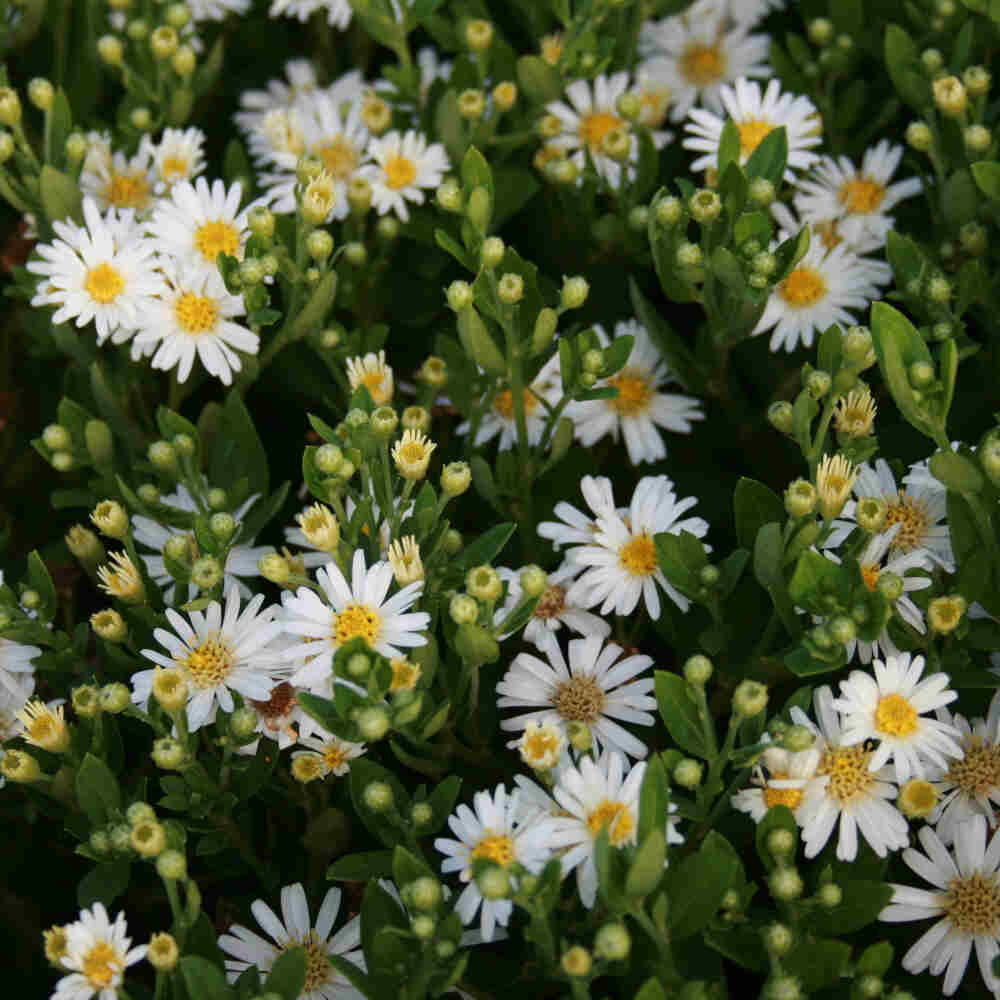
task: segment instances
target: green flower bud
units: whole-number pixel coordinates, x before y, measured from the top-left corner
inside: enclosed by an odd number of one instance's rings
[[[701,654],[692,655],[685,663],[683,670],[685,678],[689,684],[698,687],[703,687],[713,674],[713,664],[709,658]]]
[[[779,958],[787,954],[791,949],[794,942],[794,935],[791,929],[786,924],[774,923],[765,928],[763,932],[764,946],[769,955]]]
[[[621,961],[628,957],[631,947],[631,939],[627,928],[621,923],[616,922],[606,924],[600,928],[595,936],[593,951],[598,958],[610,961]]]
[[[394,804],[394,794],[392,788],[387,782],[373,781],[366,786],[362,793],[363,802],[367,808],[376,813],[385,812],[391,809]]]
[[[805,887],[801,877],[795,868],[787,867],[778,867],[771,875],[769,879],[769,888],[772,896],[777,900],[783,902],[788,902],[800,898]],[[789,833],[789,831],[774,831],[775,833],[780,832]]]
[[[561,294],[562,305],[566,309],[574,309],[582,307],[586,301],[589,294],[589,283],[581,276],[564,278]]]
[[[102,710],[111,714],[119,714],[130,705],[130,693],[128,687],[121,683],[112,683],[100,688],[100,704]]]
[[[162,852],[158,857],[156,863],[157,872],[164,881],[177,881],[186,879],[187,873],[186,858],[180,851],[169,849]]]
[[[503,275],[498,284],[498,296],[501,302],[508,305],[518,304],[523,296],[524,288],[524,282],[520,275],[509,273]]]

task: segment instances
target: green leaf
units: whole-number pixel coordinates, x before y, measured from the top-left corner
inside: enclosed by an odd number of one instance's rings
[[[125,891],[130,880],[131,862],[125,858],[110,862],[99,864],[83,877],[77,887],[77,900],[80,907],[88,907],[98,901],[108,906]]]
[[[972,175],[979,189],[991,200],[1000,200],[1000,163],[993,161],[981,161],[971,165]]]
[[[810,994],[835,984],[842,979],[851,955],[851,946],[843,941],[824,939],[815,939],[810,937],[790,954],[782,959],[785,971],[799,979],[805,993]]]
[[[102,826],[111,821],[121,806],[121,796],[117,780],[104,762],[87,752],[76,776],[76,788],[77,800],[94,827]]]
[[[81,190],[76,182],[66,174],[47,164],[41,168],[39,183],[39,195],[43,210],[49,222],[70,218],[79,223],[83,222]]]
[[[517,60],[517,75],[519,84],[525,95],[533,104],[542,105],[558,99],[562,92],[562,83],[558,70],[536,55],[524,55]]]
[[[890,24],[885,30],[884,53],[886,67],[896,89],[902,99],[916,110],[921,111],[932,102],[930,85],[920,66],[918,47],[906,31],[898,25]]]
[[[738,855],[726,839],[714,831],[709,831],[697,853],[690,856],[668,872],[668,889],[671,905],[669,918],[672,939],[681,940],[698,932],[713,918],[719,908],[723,895],[736,879],[741,867]]]
[[[336,881],[368,882],[375,879],[392,877],[392,866],[393,852],[388,850],[377,850],[375,851],[359,852],[343,856],[331,864],[327,871],[327,878]]]
[[[788,143],[786,128],[782,126],[768,133],[751,155],[744,166],[744,171],[748,179],[763,178],[771,182],[777,190],[780,186],[786,167],[788,155]]]
[[[267,493],[269,481],[267,455],[249,413],[238,392],[234,390],[229,394],[223,407],[219,412],[219,420],[212,446],[209,463],[209,476],[212,484],[230,484],[246,476],[251,493]]]
[[[869,974],[879,976],[884,976],[891,966],[894,955],[894,947],[887,941],[881,941],[866,948],[857,961],[856,969],[858,974]]]
[[[294,947],[281,953],[275,961],[264,985],[265,991],[279,994],[285,1000],[297,1000],[305,985],[307,970],[307,955],[304,947]]]
[[[666,858],[666,839],[661,825],[649,831],[640,844],[634,855],[625,883],[625,892],[631,896],[644,897],[653,891],[663,877]]]
[[[842,936],[856,931],[876,921],[879,914],[891,901],[893,893],[891,886],[883,882],[858,880],[837,882],[843,893],[841,903],[830,909],[816,908],[810,916],[809,925],[811,931],[821,935]]]
[[[638,838],[641,843],[653,829],[662,826],[663,818],[668,814],[669,794],[667,771],[662,756],[654,753],[648,761],[640,792]]]
[[[627,363],[634,347],[635,338],[630,334],[613,339],[608,347],[603,350],[603,356],[604,366],[602,370],[604,377],[609,377],[618,373]]]
[[[349,775],[349,785],[352,802],[356,813],[371,833],[386,847],[393,848],[403,839],[403,833],[389,822],[382,814],[372,811],[364,801],[364,790],[370,783],[379,782],[387,784],[393,791],[393,807],[397,812],[407,815],[409,808],[409,796],[404,786],[392,772],[371,760],[366,758],[356,758],[351,764]]]
[[[701,394],[705,386],[693,354],[689,348],[643,294],[632,277],[629,277],[629,288],[633,307],[639,320],[647,330],[666,360],[671,372],[684,389]]]
[[[405,886],[422,877],[429,876],[433,877],[434,873],[423,858],[398,845],[393,852],[392,861],[392,876],[398,886]]]
[[[732,163],[738,166],[740,151],[740,140],[739,131],[732,119],[727,119],[721,134],[718,155],[718,172],[721,177]]]
[[[441,229],[435,229],[435,240],[440,247],[450,254],[464,267],[470,271],[476,271],[477,269],[471,257],[463,247],[447,233]]]
[[[740,545],[748,549],[752,548],[760,530],[766,523],[783,521],[785,517],[785,510],[783,501],[775,492],[765,485],[753,479],[741,477],[737,483],[734,493],[734,512],[736,533]]]
[[[37,609],[39,618],[43,621],[47,622],[51,620],[56,610],[57,604],[57,597],[55,588],[47,567],[37,551],[33,551],[28,555],[27,566],[27,582],[31,589],[35,590],[41,598],[41,602]]]
[[[69,102],[62,88],[56,91],[51,105],[46,115],[44,141],[44,157],[47,163],[53,164],[64,159],[65,153],[65,142],[72,129],[72,114]]]
[[[682,677],[663,671],[655,671],[655,692],[659,712],[674,742],[682,749],[699,757],[707,758],[708,754],[697,707],[690,693],[690,686]]]
[[[503,513],[502,508],[490,465],[481,455],[477,454],[470,459],[470,466],[473,482],[477,492],[497,513]]]
[[[457,560],[459,570],[463,572],[476,566],[491,563],[503,548],[516,529],[516,524],[507,522],[490,528],[466,547]]]
[[[193,955],[185,955],[180,960],[179,965],[189,996],[198,1000],[231,1000],[233,995],[222,970],[204,958]]]
[[[924,256],[915,242],[908,237],[899,234],[891,229],[887,235],[886,255],[893,271],[897,285],[904,288],[912,281],[921,280],[926,266]]]
[[[634,1000],[666,1000],[666,994],[659,980],[654,977],[647,980],[635,995]]]

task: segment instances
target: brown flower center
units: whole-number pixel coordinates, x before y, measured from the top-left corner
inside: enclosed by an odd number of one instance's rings
[[[569,721],[592,723],[599,718],[604,707],[606,695],[594,678],[588,675],[578,675],[558,684],[551,698],[551,703],[561,717]]]

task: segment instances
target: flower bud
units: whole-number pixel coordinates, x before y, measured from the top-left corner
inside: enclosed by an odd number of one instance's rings
[[[815,742],[815,736],[811,730],[804,726],[798,725],[793,725],[785,733],[782,740],[782,746],[786,749],[792,752],[800,752],[811,748]]]
[[[751,718],[763,712],[766,708],[768,701],[768,692],[766,686],[758,682],[750,680],[744,680],[735,689],[732,700],[732,708],[733,714],[746,718]]]
[[[457,313],[472,305],[474,298],[473,292],[471,287],[467,282],[460,280],[455,280],[448,287],[446,291],[446,297],[448,305],[451,309]]]
[[[422,911],[430,911],[435,909],[440,903],[443,897],[441,885],[435,878],[428,876],[421,876],[404,888],[403,897],[409,906]]]
[[[127,537],[129,528],[129,520],[124,508],[115,500],[104,500],[97,505],[91,515],[91,521],[104,535],[117,540],[123,540]]]
[[[165,931],[152,934],[147,949],[146,958],[157,971],[168,972],[174,969],[179,959],[179,948],[173,936]]]
[[[968,101],[966,89],[961,80],[954,76],[946,76],[933,81],[932,90],[935,104],[942,113],[948,116],[957,117],[963,114],[967,107]]]
[[[131,702],[129,689],[126,685],[117,682],[102,686],[99,694],[101,709],[111,714],[119,714],[129,707]]]
[[[468,120],[473,121],[480,119],[484,114],[486,107],[485,93],[478,89],[466,89],[457,98],[457,108],[460,116]]]
[[[575,946],[564,952],[561,961],[561,966],[565,974],[574,978],[581,978],[589,975],[592,968],[592,960],[589,952],[581,946]]]
[[[464,462],[454,462],[446,465],[442,471],[440,485],[443,493],[450,497],[456,497],[466,492],[471,484],[471,470],[468,464]]]
[[[429,825],[433,820],[434,816],[433,807],[426,802],[417,802],[412,805],[410,813],[410,819],[414,827],[418,828]]]
[[[933,48],[927,48],[920,55],[920,59],[922,64],[927,71],[932,74],[936,72],[943,64],[944,60],[940,50]]]
[[[520,576],[520,584],[525,597],[532,598],[543,595],[548,585],[548,575],[538,565],[529,565],[522,570]]]
[[[390,726],[390,720],[386,711],[382,707],[374,706],[360,710],[356,718],[356,722],[363,740],[367,742],[376,742],[384,737],[388,733]]]
[[[855,624],[852,619],[846,616],[836,616],[827,623],[827,628],[831,637],[835,642],[846,645],[855,640],[857,633],[857,629]]]
[[[795,852],[798,841],[796,836],[789,830],[781,828],[772,831],[767,835],[766,845],[769,852],[777,859],[786,858]]]
[[[508,273],[502,276],[498,284],[498,296],[501,302],[508,305],[518,304],[523,296],[524,288],[524,282],[520,275]]]
[[[159,738],[154,742],[151,756],[155,764],[163,770],[180,770],[187,762],[187,756],[184,746],[178,741],[170,737]]]
[[[967,67],[963,72],[962,79],[969,96],[975,98],[984,96],[988,93],[991,83],[991,74],[986,68],[980,65]]]
[[[309,234],[306,241],[306,248],[308,253],[312,259],[318,262],[323,262],[329,257],[333,250],[334,244],[333,238],[330,233],[325,230],[317,229]]]
[[[388,783],[379,781],[372,781],[363,789],[362,796],[365,806],[372,811],[378,813],[387,811],[393,807],[394,801],[394,796],[392,788]]]
[[[929,603],[927,611],[927,619],[933,631],[938,634],[949,634],[957,628],[966,610],[967,605],[965,599],[959,594],[948,596],[942,596],[934,599]]]
[[[678,245],[675,256],[677,266],[685,270],[690,270],[695,269],[701,266],[703,262],[703,254],[700,245],[686,241],[683,241]]]
[[[51,466],[58,472],[68,472],[74,467],[75,463],[73,455],[68,452],[56,452],[51,459]]]
[[[171,58],[171,64],[175,72],[182,77],[186,77],[192,74],[197,66],[196,54],[190,46],[186,45],[181,45]]]
[[[247,222],[252,234],[262,240],[267,241],[273,237],[275,226],[275,217],[269,209],[263,206],[256,206],[248,212]]]
[[[693,790],[700,785],[703,775],[703,765],[698,761],[691,758],[685,758],[678,762],[673,769],[672,776],[675,783],[682,788]]]
[[[631,947],[631,938],[627,929],[622,923],[614,922],[603,925],[597,932],[594,939],[593,952],[598,958],[609,961],[621,961],[628,957]]]
[[[815,487],[808,481],[801,478],[791,483],[786,490],[784,496],[785,511],[793,518],[802,518],[807,516],[815,510],[818,497]]]
[[[992,142],[992,136],[990,130],[984,126],[976,124],[969,126],[963,130],[963,140],[966,148],[970,153],[979,154],[985,153],[989,148]]]
[[[922,778],[913,778],[901,786],[896,804],[902,813],[910,819],[926,819],[933,813],[938,801],[938,794],[934,785]]]
[[[701,654],[695,654],[685,662],[683,670],[686,681],[694,687],[703,687],[711,677],[713,672],[713,664],[709,658]]]
[[[464,210],[461,186],[454,178],[447,178],[438,188],[435,195],[436,200],[441,208],[454,214],[459,214]]]
[[[44,112],[48,111],[51,107],[55,96],[55,90],[52,84],[48,79],[37,77],[29,81],[27,88],[27,95],[29,100],[35,107]]]
[[[17,92],[9,87],[0,87],[0,124],[15,127],[20,123],[22,115],[22,108]]]
[[[155,671],[152,686],[152,693],[155,700],[167,712],[174,712],[186,705],[188,697],[188,686],[184,674],[178,669],[157,667]]]
[[[38,780],[41,776],[42,772],[35,758],[26,752],[8,748],[0,762],[0,773],[6,778],[16,783],[30,784]]]
[[[464,36],[466,43],[470,50],[477,53],[482,52],[489,48],[493,40],[494,30],[492,24],[484,19],[478,18],[466,22]]]
[[[561,292],[562,306],[566,309],[574,309],[582,307],[586,301],[589,294],[589,283],[581,276],[565,277]]]
[[[168,442],[164,440],[159,440],[150,445],[147,452],[147,457],[153,466],[165,475],[172,477],[176,475],[177,469],[177,454],[174,447]]]
[[[895,602],[902,596],[904,588],[904,583],[901,577],[892,572],[882,572],[879,576],[876,586],[880,594],[888,601]]]
[[[223,579],[223,566],[215,556],[204,555],[195,560],[191,567],[190,578],[191,583],[201,591],[210,590],[218,585]]]
[[[905,136],[907,143],[914,149],[920,152],[926,152],[930,150],[934,143],[933,134],[927,123],[920,121],[915,121],[910,123],[906,129]]]
[[[150,46],[155,58],[159,60],[169,59],[176,51],[179,43],[176,30],[167,24],[154,29],[150,38]]]
[[[83,685],[73,689],[71,695],[73,709],[80,718],[94,718],[100,714],[101,706],[99,692],[95,685]]]
[[[765,928],[763,934],[765,948],[769,955],[778,958],[782,957],[790,951],[794,941],[793,931],[786,925],[778,923],[774,923]]]
[[[114,609],[107,609],[93,614],[90,619],[90,623],[93,630],[98,637],[107,641],[118,643],[124,641],[127,636],[127,629],[124,620],[118,611]]]
[[[463,544],[463,538],[461,534],[457,529],[449,528],[442,541],[442,549],[446,555],[455,555],[462,550]]]
[[[771,875],[769,879],[769,888],[772,896],[777,900],[783,902],[789,902],[800,898],[805,887],[801,877],[796,869],[791,867],[778,867]]]
[[[502,583],[495,569],[487,565],[481,565],[468,571],[465,581],[468,592],[473,598],[485,601],[495,601],[500,597],[502,590]]]
[[[254,734],[258,720],[257,713],[250,707],[245,705],[234,712],[230,717],[230,728],[235,739],[239,741],[244,741]]]
[[[157,871],[161,878],[167,881],[176,881],[185,879],[187,875],[187,868],[185,855],[177,850],[169,849],[162,852],[158,857],[156,863]]]
[[[92,569],[106,560],[106,553],[102,544],[94,533],[82,525],[73,525],[65,537],[65,542],[70,552],[85,568]]]
[[[153,821],[142,821],[132,827],[130,842],[132,847],[141,857],[150,858],[155,858],[166,848],[166,837],[164,828],[160,823]]]
[[[694,193],[689,200],[688,206],[694,220],[704,226],[717,220],[722,211],[722,203],[718,194],[710,189],[700,189]]]
[[[481,260],[484,267],[491,269],[497,267],[503,259],[506,249],[505,245],[502,239],[494,236],[484,240],[481,250]]]

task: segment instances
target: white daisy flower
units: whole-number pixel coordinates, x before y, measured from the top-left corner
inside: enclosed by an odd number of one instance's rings
[[[952,716],[947,709],[939,709],[937,713],[939,720],[954,727],[958,732],[963,756],[947,762],[947,767],[933,770],[929,776],[939,795],[939,801],[930,819],[943,843],[949,845],[955,841],[957,826],[977,815],[984,816],[993,827],[996,808],[1000,807],[1000,693],[991,699],[986,719],[973,719],[971,723],[961,715]]]
[[[24,726],[18,715],[34,692],[35,684],[34,676],[30,673],[0,675],[0,732],[0,745],[25,731]]]
[[[95,173],[103,166],[106,170],[111,168],[113,157],[112,141],[110,132],[106,130],[104,132],[92,131],[86,133],[85,138],[87,145],[87,150],[81,166],[81,173]]]
[[[346,741],[328,733],[301,737],[298,744],[306,749],[292,753],[293,759],[303,755],[315,757],[320,765],[319,772],[324,778],[330,775],[343,776],[350,770],[350,761],[364,754],[366,749],[366,744]]]
[[[556,850],[565,849],[560,858],[564,875],[575,870],[579,895],[585,907],[592,908],[595,902],[598,880],[593,846],[601,831],[607,830],[611,846],[619,848],[636,843],[639,820],[639,799],[646,766],[645,762],[637,762],[626,772],[626,760],[619,752],[604,753],[596,761],[590,756],[583,757],[577,766],[567,766],[558,778],[553,795],[563,814],[537,821],[540,828],[546,831],[549,845]],[[673,815],[667,815],[665,822],[668,843],[682,843],[684,838],[676,831]],[[670,803],[670,814],[677,809],[676,803]]]
[[[247,704],[256,712],[258,719],[255,731],[277,743],[280,751],[318,733],[325,732],[319,724],[299,707],[297,700],[297,690],[287,680],[282,680],[271,689],[269,697],[265,700],[247,699]],[[241,749],[254,754],[258,745],[254,742]],[[281,646],[280,641],[275,644]]]
[[[155,650],[142,650],[142,655],[160,667],[180,669],[187,681],[189,696],[186,709],[189,730],[193,731],[213,721],[218,707],[232,713],[234,706],[232,692],[236,691],[246,699],[267,700],[283,669],[279,651],[270,646],[282,631],[282,623],[276,620],[276,606],[262,608],[264,595],[255,596],[240,613],[240,596],[233,586],[228,592],[224,610],[219,601],[212,601],[204,611],[190,611],[188,621],[174,609],[168,608],[165,614],[174,631],[158,628],[153,631],[154,638],[170,655]],[[144,707],[149,703],[156,668],[133,674],[133,701]]]
[[[223,20],[231,13],[243,15],[250,9],[252,0],[187,0],[187,5],[191,12],[192,19],[195,23],[209,20],[218,22]]]
[[[760,823],[770,808],[777,805],[783,805],[791,809],[799,826],[803,825],[803,806],[806,787],[815,775],[820,759],[820,751],[814,747],[798,752],[792,752],[772,745],[764,750],[760,758],[761,766],[755,767],[751,780],[751,787],[743,789],[732,796],[731,803],[735,809],[749,815],[755,823]]]
[[[682,610],[688,609],[689,601],[670,584],[659,567],[654,542],[655,535],[662,532],[677,534],[684,530],[700,538],[708,532],[708,522],[696,517],[680,519],[681,515],[697,503],[696,498],[677,499],[672,482],[665,476],[642,478],[636,488],[628,511],[624,516],[615,510],[606,510],[597,517],[597,527],[590,544],[576,545],[568,551],[567,558],[585,570],[569,589],[566,599],[587,608],[601,604],[600,614],[605,615],[612,611],[620,615],[632,615],[642,598],[651,618],[658,619],[661,607],[657,584],[665,590],[669,598]]]
[[[812,242],[818,240],[826,250],[831,250],[841,244],[847,245],[855,254],[864,255],[879,251],[884,244],[884,239],[880,240],[865,235],[864,231],[859,231],[855,240],[848,245],[842,229],[843,218],[833,217],[822,219],[811,219],[807,222],[798,215],[785,203],[776,200],[772,204],[770,210],[779,227],[778,242],[782,242],[800,233],[802,229],[809,227]]]
[[[625,367],[615,375],[597,382],[594,388],[613,387],[619,391],[616,398],[570,402],[565,413],[575,424],[575,437],[587,448],[608,434],[617,442],[620,433],[624,440],[631,465],[662,460],[668,452],[657,428],[662,427],[677,433],[690,433],[693,421],[704,419],[700,401],[689,396],[661,391],[661,385],[673,380],[665,361],[644,327],[633,319],[615,324],[615,339],[631,334],[636,340]],[[594,326],[602,347],[611,342],[601,326]]]
[[[143,515],[133,515],[131,522],[134,540],[141,546],[154,550],[158,554],[141,556],[148,573],[161,589],[167,602],[174,602],[175,581],[166,568],[162,551],[168,540],[179,532]],[[262,557],[274,551],[273,546],[254,546],[252,537],[229,548],[224,566],[223,592],[228,592],[235,584],[244,600],[249,600],[254,594],[242,580],[260,576],[258,564]],[[160,503],[189,513],[199,513],[199,507],[185,484],[178,484],[177,490],[160,498]],[[231,513],[238,524],[260,496],[256,493]]]
[[[750,33],[750,26],[743,23],[728,29],[715,18],[689,18],[673,16],[657,21],[646,21],[640,31],[639,50],[644,61],[640,65],[640,72],[669,90],[673,103],[670,114],[672,122],[682,121],[697,102],[718,115],[725,114],[720,92],[722,85],[734,82],[737,78],[766,77],[772,74],[767,62],[770,43],[769,35]]]
[[[256,355],[259,347],[259,336],[233,320],[246,314],[242,295],[232,295],[227,290],[218,270],[210,270],[189,258],[176,261],[162,261],[166,283],[160,297],[139,320],[140,325],[134,341],[134,349],[144,355],[152,354],[151,367],[168,371],[175,368],[177,381],[184,382],[189,377],[196,357],[207,372],[228,386],[232,381],[233,373],[241,371],[242,361],[238,353]]]
[[[88,197],[83,200],[84,227],[65,221],[56,221],[53,226],[57,238],[51,243],[38,244],[35,248],[40,259],[30,260],[26,266],[30,272],[44,277],[30,303],[34,306],[54,305],[58,307],[51,320],[58,325],[72,319],[79,328],[94,320],[99,345],[112,336],[114,343],[123,343],[131,337],[141,318],[154,304],[154,298],[162,289],[162,280],[155,269],[155,244],[141,236],[131,226],[131,213],[120,217],[115,210],[102,217],[94,200]]]
[[[144,218],[152,208],[155,202],[154,193],[157,177],[149,148],[141,144],[135,156],[128,158],[121,152],[111,152],[110,145],[106,151],[102,146],[86,157],[79,179],[80,188],[85,197],[92,198],[102,212],[109,209],[130,210],[138,217]]]
[[[863,253],[859,246],[884,246],[888,231],[893,228],[892,209],[902,200],[920,193],[923,185],[919,178],[911,178],[892,184],[891,180],[902,158],[903,148],[884,139],[875,146],[865,151],[860,170],[846,157],[833,158],[825,155],[808,176],[798,179],[794,204],[801,218],[810,223],[837,219],[839,232],[851,248]]]
[[[949,573],[956,571],[947,518],[947,493],[942,483],[932,477],[921,475],[921,470],[915,465],[903,479],[903,487],[898,486],[888,462],[880,458],[872,465],[864,463],[858,466],[858,475],[853,491],[857,498],[879,498],[887,503],[886,529],[899,525],[893,536],[891,550],[895,554],[920,553]],[[830,547],[838,547],[856,526],[856,500],[849,500],[843,509],[840,519],[834,521],[826,544]]]
[[[611,481],[606,477],[593,477],[588,475],[583,477],[580,484],[581,491],[593,515],[589,517],[571,505],[562,501],[556,504],[553,512],[560,522],[541,522],[538,527],[538,532],[541,537],[549,539],[557,550],[566,545],[587,545],[592,543],[597,530],[597,519],[605,514],[616,511]],[[623,515],[627,513],[627,508],[621,508],[618,512]]]
[[[198,128],[191,127],[187,129],[165,128],[158,142],[153,142],[147,135],[143,136],[142,145],[147,151],[151,159],[156,176],[155,189],[158,194],[163,192],[179,181],[191,180],[203,172],[205,168],[203,149],[205,134]]]
[[[333,182],[335,204],[330,218],[343,219],[351,212],[347,194],[349,182],[358,175],[370,137],[361,119],[359,81],[356,73],[351,73],[350,89],[358,91],[344,112],[344,86],[339,83],[323,91],[317,91],[299,100],[288,120],[295,130],[295,150],[278,145],[265,152],[262,147],[257,147],[258,159],[272,168],[261,176],[261,184],[267,188],[267,200],[275,213],[295,213],[297,203],[296,190],[299,184],[296,169],[301,156],[310,155],[320,160]]]
[[[525,640],[541,648],[545,636],[559,630],[562,625],[584,636],[595,635],[603,638],[610,634],[611,626],[599,616],[567,602],[566,596],[569,585],[581,571],[579,566],[567,561],[555,571],[548,574],[548,582],[523,633]],[[502,608],[497,610],[495,619],[497,623],[505,619],[524,598],[520,580],[520,573],[504,567],[498,567],[497,572],[508,585],[507,597]]]
[[[271,18],[284,17],[294,18],[305,23],[317,11],[323,12],[329,25],[344,31],[349,24],[353,13],[349,0],[272,0],[268,13]]]
[[[366,570],[364,552],[360,548],[354,552],[350,585],[336,563],[331,562],[317,571],[316,577],[326,601],[310,588],[300,588],[294,595],[286,591],[282,596],[284,607],[284,628],[289,635],[300,640],[291,645],[286,654],[287,658],[312,657],[290,680],[297,685],[310,686],[328,679],[336,650],[358,636],[376,652],[389,658],[403,658],[403,649],[426,645],[430,616],[424,612],[404,613],[420,598],[424,581],[418,581],[401,588],[392,598],[385,599],[394,579],[391,564],[381,560]]]
[[[558,355],[554,355],[523,390],[526,431],[529,443],[534,446],[540,442],[548,421],[549,409],[557,403],[562,394],[558,363]],[[474,440],[476,446],[484,444],[499,435],[498,448],[501,452],[515,447],[518,433],[512,392],[509,387],[496,392],[491,407],[482,415]],[[471,430],[471,422],[465,421],[457,427],[457,433],[465,435]]]
[[[240,111],[233,116],[239,128],[246,133],[256,133],[267,113],[274,111],[287,111],[294,107],[306,96],[318,88],[319,84],[314,64],[309,59],[293,59],[285,63],[285,80],[276,79],[268,81],[266,90],[247,90],[240,94]]]
[[[513,904],[509,899],[490,900],[484,899],[472,874],[471,866],[475,859],[487,859],[506,869],[518,864],[532,873],[539,872],[551,855],[551,849],[546,828],[539,824],[525,821],[519,817],[519,791],[513,791],[509,796],[501,783],[492,793],[484,790],[477,792],[473,798],[473,808],[461,803],[447,821],[455,838],[435,838],[434,848],[446,856],[440,868],[443,874],[459,873],[460,880],[466,884],[456,902],[455,911],[465,925],[470,923],[479,910],[481,935],[484,941],[492,941],[498,925],[505,928],[513,911]]]
[[[870,765],[873,752],[861,744],[845,745],[842,735],[840,718],[834,708],[832,691],[827,685],[815,690],[813,696],[815,723],[799,707],[793,707],[790,714],[793,723],[808,728],[815,737],[814,748],[820,755],[815,774],[806,789],[797,816],[803,829],[804,854],[811,859],[822,851],[839,822],[836,856],[842,861],[853,861],[857,855],[858,832],[866,840],[880,858],[908,844],[908,823],[894,803],[898,793],[892,767],[884,766],[873,770]]]
[[[871,301],[881,298],[880,286],[891,281],[891,272],[886,262],[860,257],[841,244],[828,251],[820,241],[814,241],[793,270],[776,286],[769,297],[764,311],[753,333],[758,335],[772,329],[770,347],[772,351],[796,349],[800,341],[805,346],[811,346],[816,332],[822,332],[835,323],[854,325],[855,317],[849,310],[865,312]]]
[[[954,995],[964,976],[974,946],[984,985],[995,995],[1000,994],[1000,979],[993,974],[992,965],[1000,949],[1000,835],[988,839],[987,820],[980,815],[957,827],[953,853],[949,852],[931,827],[925,825],[918,835],[925,854],[913,849],[905,849],[902,856],[907,865],[935,889],[926,890],[893,883],[893,900],[879,915],[880,920],[890,922],[937,919],[933,926],[921,936],[902,958],[902,967],[914,975],[928,969],[932,975],[945,974],[942,990],[944,996]]]
[[[367,388],[376,406],[387,405],[391,403],[394,393],[394,378],[393,369],[386,362],[385,350],[380,350],[377,354],[370,352],[364,355],[346,359],[346,372],[352,393],[362,386]]]
[[[250,206],[241,211],[242,186],[237,182],[227,188],[222,180],[214,180],[210,186],[204,177],[198,177],[195,182],[181,181],[173,185],[168,196],[159,200],[146,227],[161,253],[186,262],[192,262],[214,273],[219,252],[242,259],[242,248],[249,235],[247,216]]]
[[[444,147],[439,143],[429,143],[423,134],[411,130],[403,134],[394,130],[379,138],[374,138],[369,142],[367,156],[375,162],[363,166],[359,172],[372,185],[372,206],[380,216],[393,211],[403,223],[410,218],[406,201],[421,205],[425,199],[425,189],[437,189],[450,165]]]
[[[0,638],[0,686],[8,692],[10,696],[17,697],[25,690],[28,698],[34,690],[34,678],[35,668],[32,661],[42,653],[42,649],[36,646],[21,643],[11,640]]]
[[[65,951],[60,960],[62,966],[70,972],[56,984],[53,1000],[88,1000],[96,994],[100,1000],[115,1000],[123,983],[125,969],[146,957],[147,945],[130,948],[131,938],[127,937],[127,926],[124,913],[120,912],[112,924],[104,905],[97,901],[90,909],[82,909],[78,920],[64,927]]]
[[[606,748],[640,759],[647,755],[648,747],[619,723],[649,726],[654,724],[655,698],[650,695],[655,685],[652,676],[637,677],[653,665],[652,657],[634,654],[623,658],[623,649],[614,642],[607,643],[599,634],[569,641],[568,664],[555,634],[546,631],[539,645],[547,660],[525,652],[518,655],[496,687],[498,708],[528,708],[532,710],[502,720],[499,727],[506,732],[521,732],[528,722],[558,722],[564,730],[571,721],[589,726],[597,754]],[[507,745],[514,748],[520,742],[516,739]]]
[[[762,93],[759,83],[741,77],[731,86],[722,83],[717,94],[724,110],[718,114],[699,108],[691,108],[685,128],[688,135],[682,142],[683,147],[701,154],[691,165],[693,172],[704,171],[718,166],[717,154],[726,118],[732,119],[739,133],[741,165],[745,163],[767,135],[776,128],[785,126],[789,151],[785,176],[789,181],[794,179],[796,170],[807,169],[820,158],[810,150],[822,142],[821,121],[818,111],[808,98],[781,92],[779,80],[771,79]]]
[[[958,741],[959,733],[955,727],[923,715],[948,704],[957,697],[957,693],[947,689],[951,679],[941,671],[921,680],[925,664],[924,657],[903,653],[873,662],[874,678],[861,671],[852,671],[848,678],[840,683],[840,697],[832,702],[832,706],[843,714],[842,744],[850,747],[872,739],[881,741],[869,764],[871,770],[876,771],[891,760],[894,764],[897,783],[902,785],[912,777],[926,777],[928,766],[946,767],[948,758],[962,757],[962,750]]]
[[[251,906],[251,911],[258,924],[271,940],[266,939],[244,925],[234,924],[218,940],[219,947],[227,956],[225,964],[228,979],[232,984],[251,966],[256,967],[264,979],[280,955],[291,948],[302,947],[306,953],[306,980],[298,1000],[364,1000],[364,996],[329,963],[329,956],[337,956],[364,970],[365,962],[361,947],[360,916],[355,916],[330,936],[342,902],[341,890],[335,887],[328,890],[313,924],[304,888],[300,882],[281,888],[281,919],[263,900],[257,899]]]

